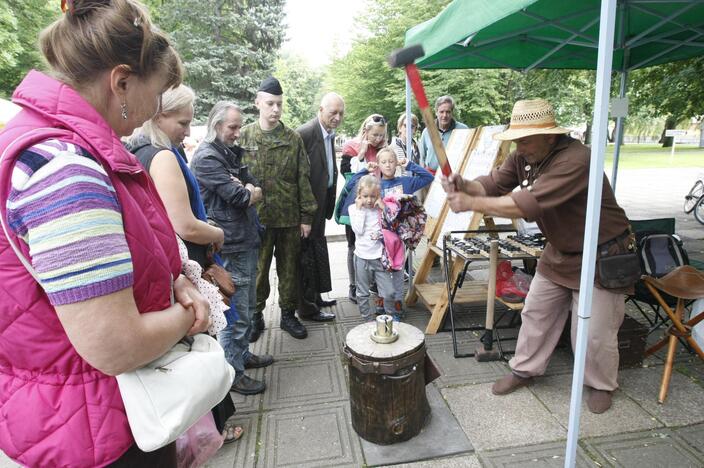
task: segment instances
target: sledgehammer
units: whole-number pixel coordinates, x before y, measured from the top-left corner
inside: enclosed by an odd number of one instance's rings
[[[443,174],[447,177],[452,173],[443,144],[427,99],[419,73],[414,61],[425,54],[422,45],[415,45],[409,47],[398,49],[392,52],[388,59],[389,66],[397,68],[405,67],[406,73],[431,139],[432,145],[437,157],[439,165]]]

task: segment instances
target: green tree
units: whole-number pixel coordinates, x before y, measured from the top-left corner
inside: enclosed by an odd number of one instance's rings
[[[701,117],[704,113],[704,83],[701,78],[704,74],[704,58],[699,57],[692,59],[679,61],[635,71],[631,75],[629,87],[632,101],[636,108],[644,107],[653,110],[653,117],[665,117],[665,122],[661,137],[661,141],[664,147],[672,146],[672,138],[664,136],[665,130],[675,128],[677,124],[687,121],[692,117]]]
[[[263,78],[270,74],[285,32],[283,23],[284,11],[284,0],[242,0],[238,1],[216,0],[164,0],[160,3],[152,1],[152,9],[156,20],[162,29],[170,33],[183,60],[187,71],[186,81],[197,94],[196,119],[202,121],[216,101],[225,99],[234,101],[241,107],[246,118],[256,115],[254,100],[256,89]]]
[[[0,0],[0,96],[9,97],[27,72],[31,69],[44,67],[41,54],[38,49],[37,39],[40,31],[60,15],[59,2],[44,0]]]
[[[326,82],[327,88],[336,91],[344,97],[346,102],[346,115],[340,132],[355,135],[363,119],[373,113],[381,113],[393,123],[405,107],[405,88],[404,71],[397,69],[391,69],[386,62],[387,57],[392,50],[403,46],[405,31],[416,24],[434,16],[448,4],[449,0],[379,0],[367,3],[368,8],[355,20],[366,29],[364,35],[355,41],[351,50],[343,57],[334,60],[330,67]]]
[[[322,95],[321,89],[323,76],[322,72],[313,69],[301,58],[295,55],[283,54],[276,60],[274,76],[278,77],[284,91],[284,109],[282,119],[287,126],[294,129],[311,119],[317,112],[320,99]]]

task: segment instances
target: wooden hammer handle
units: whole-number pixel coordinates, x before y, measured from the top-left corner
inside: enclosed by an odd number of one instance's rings
[[[451,168],[446,153],[445,148],[436,125],[434,117],[429,108],[427,107],[421,109],[421,113],[430,137],[433,148],[437,156],[438,164],[443,174],[447,177],[451,174]]]

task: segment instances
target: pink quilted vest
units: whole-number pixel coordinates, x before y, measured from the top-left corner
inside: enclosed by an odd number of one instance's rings
[[[103,466],[116,460],[134,443],[115,378],[108,376],[93,368],[78,355],[68,339],[45,293],[25,269],[9,246],[4,234],[0,232],[0,448],[13,459],[27,466],[70,466],[74,467]],[[6,216],[5,209],[14,159],[22,149],[52,136],[78,144],[90,152],[103,166],[111,178],[121,206],[125,232],[133,263],[135,302],[142,313],[169,307],[171,278],[180,274],[180,260],[172,226],[151,181],[135,158],[123,148],[118,137],[99,114],[72,88],[36,71],[31,71],[15,91],[13,101],[24,108],[0,135],[0,154],[13,144],[0,165],[0,215]],[[27,246],[16,237],[15,241],[28,257]]]

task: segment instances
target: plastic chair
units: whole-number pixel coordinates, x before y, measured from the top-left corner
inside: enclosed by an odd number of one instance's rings
[[[704,353],[692,336],[692,328],[698,323],[704,319],[704,314],[700,314],[688,321],[683,323],[684,317],[685,303],[700,298],[704,298],[704,273],[688,265],[677,268],[661,278],[656,278],[649,276],[643,276],[642,279],[648,289],[672,322],[672,325],[661,340],[646,350],[645,355],[651,355],[667,345],[668,349],[658,400],[662,404],[666,399],[672,372],[678,339],[686,341],[687,345],[704,361]],[[664,293],[676,299],[675,309],[673,310],[663,297]]]

